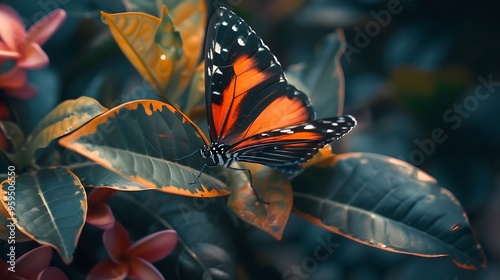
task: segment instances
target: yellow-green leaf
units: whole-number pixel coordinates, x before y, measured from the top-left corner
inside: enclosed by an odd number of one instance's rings
[[[193,74],[203,46],[206,18],[206,7],[204,1],[193,0],[191,1],[164,1],[161,10],[160,18],[140,12],[132,12],[113,14],[102,13],[108,25],[115,40],[129,60],[145,79],[155,88],[159,95],[173,102],[186,88]],[[137,9],[142,6],[135,3],[129,3],[128,7]],[[147,5],[146,10],[150,12],[152,5]]]
[[[27,143],[28,155],[32,157],[37,149],[45,147],[54,139],[67,134],[77,129],[94,117],[106,111],[107,109],[99,104],[96,100],[88,97],[83,96],[74,100],[68,100],[61,103],[48,114],[37,126],[33,132],[28,138]]]

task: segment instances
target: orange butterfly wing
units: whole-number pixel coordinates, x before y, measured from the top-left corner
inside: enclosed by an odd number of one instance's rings
[[[268,48],[249,26],[242,19],[225,9],[219,9],[212,18],[208,36],[206,43],[206,99],[211,141],[219,140],[220,143],[230,144],[235,143],[258,133],[307,121],[314,118],[314,112],[306,95],[288,84],[280,65]]]

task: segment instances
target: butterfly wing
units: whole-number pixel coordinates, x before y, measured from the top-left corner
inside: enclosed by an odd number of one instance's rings
[[[242,161],[263,164],[288,173],[297,173],[302,169],[301,163],[305,162],[311,158],[318,150],[328,143],[340,138],[351,130],[356,126],[356,120],[350,115],[317,120],[313,120],[297,125],[282,128],[260,133],[251,137],[245,139],[231,146],[230,149],[238,161]]]
[[[249,26],[239,17],[225,8],[219,8],[210,21],[205,48],[205,64],[207,116],[211,140],[230,145],[262,132],[305,122],[314,118],[314,112],[306,95],[287,83],[282,67],[269,49]]]

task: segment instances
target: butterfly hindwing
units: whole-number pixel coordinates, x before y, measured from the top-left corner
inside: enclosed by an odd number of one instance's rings
[[[317,151],[320,148],[334,140],[340,138],[351,130],[356,126],[356,121],[352,116],[346,115],[347,116],[336,117],[318,120],[314,120],[298,125],[291,126],[260,133],[237,143],[230,148],[238,160],[263,164],[288,173],[294,173],[301,170],[301,164],[311,158]]]
[[[239,17],[225,8],[219,8],[211,19],[208,32],[205,49],[206,100],[210,134],[212,140],[227,144],[231,144],[265,131],[296,124],[310,120],[314,118],[314,112],[306,95],[288,84],[281,66],[269,49],[249,26]]]

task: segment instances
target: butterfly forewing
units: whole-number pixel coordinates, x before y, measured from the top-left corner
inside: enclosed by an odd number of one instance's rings
[[[219,8],[211,19],[208,32],[205,49],[206,71],[206,92],[207,114],[211,139],[220,143],[231,144],[265,131],[300,123],[310,120],[314,118],[314,112],[306,95],[288,84],[280,65],[269,49],[249,26],[240,18],[230,11],[224,8]]]

